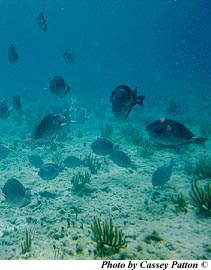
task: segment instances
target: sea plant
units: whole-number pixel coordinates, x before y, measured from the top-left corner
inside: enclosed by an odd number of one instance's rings
[[[100,130],[101,137],[106,138],[108,138],[112,136],[113,132],[113,128],[111,123],[105,123],[101,125]]]
[[[87,184],[91,182],[91,173],[87,171],[83,172],[81,172],[79,171],[78,173],[74,175],[71,179],[71,182],[73,186],[73,190],[79,190],[85,186]]]
[[[94,156],[91,154],[87,155],[84,159],[84,165],[88,167],[92,174],[96,174],[100,168],[101,166],[101,164],[99,160],[96,156]]]
[[[105,255],[106,253],[106,248],[110,248],[114,254],[115,253],[118,252],[120,248],[122,248],[126,247],[126,241],[121,229],[120,229],[116,226],[113,225],[113,221],[112,218],[103,222],[102,221],[102,225],[99,217],[95,216],[91,225],[92,235],[92,240],[97,243],[97,251],[100,256]]]
[[[26,228],[25,235],[25,242],[24,240],[21,244],[21,254],[26,254],[26,253],[31,251],[32,244],[32,240],[34,239],[35,232],[30,230],[27,230]]]
[[[126,142],[136,145],[140,145],[141,141],[142,141],[142,137],[138,129],[134,127],[131,125],[127,125],[122,128],[120,132],[123,137],[125,138]]]
[[[196,176],[199,179],[204,179],[211,178],[211,158],[209,157],[201,157],[197,163],[191,163],[190,161],[186,162],[185,167],[186,172],[190,175],[192,176]]]
[[[182,192],[181,193],[174,195],[171,197],[172,202],[175,204],[176,212],[176,213],[181,212],[187,213],[188,210],[187,209],[188,203],[186,198]]]
[[[199,187],[198,185],[198,181],[196,180],[194,181],[193,181],[190,193],[190,196],[192,205],[198,208],[199,212],[200,213],[211,216],[211,183],[207,183],[204,187]]]
[[[142,138],[140,142],[140,152],[143,157],[147,157],[153,154],[154,154],[155,150],[155,145],[150,139],[146,138]]]

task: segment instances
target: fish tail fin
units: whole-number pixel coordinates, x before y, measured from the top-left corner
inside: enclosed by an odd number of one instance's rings
[[[137,98],[137,102],[135,102],[139,105],[144,105],[143,102],[143,101],[145,97],[146,96],[138,96]]]
[[[200,145],[204,145],[205,143],[208,139],[209,138],[203,137],[195,137],[193,138],[194,142],[195,143]]]

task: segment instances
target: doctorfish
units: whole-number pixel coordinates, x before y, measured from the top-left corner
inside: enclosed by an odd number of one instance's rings
[[[38,16],[37,20],[38,26],[38,27],[44,31],[45,32],[47,32],[47,22],[43,12],[41,12]]]
[[[70,93],[70,87],[61,76],[56,76],[50,81],[50,85],[49,86],[51,94],[52,94],[58,97],[59,98],[63,98],[69,91]]]
[[[18,117],[22,117],[22,107],[21,100],[19,95],[17,95],[13,97],[12,102],[13,107],[18,115],[20,116]]]
[[[19,57],[16,47],[15,48],[14,44],[11,44],[8,51],[8,56],[9,62],[13,65],[15,65],[17,62],[19,58]]]
[[[60,114],[50,114],[45,117],[44,117],[36,128],[34,134],[34,141],[40,143],[49,143],[53,141],[57,136],[60,131],[61,131],[62,127],[66,125],[66,118],[64,115]]]
[[[191,143],[202,144],[208,140],[208,138],[202,137],[195,137],[193,133],[183,125],[180,123],[173,120],[162,118],[164,119],[157,120],[147,126],[146,128],[149,135],[156,143],[167,146],[179,146],[191,144]]]
[[[6,101],[4,100],[0,100],[0,119],[4,121],[6,121],[10,114],[10,109],[9,109]]]
[[[120,85],[115,88],[110,97],[110,101],[112,104],[112,110],[116,118],[120,120],[122,119],[126,119],[127,117],[130,113],[134,105],[138,104],[139,105],[143,105],[144,96],[137,96],[137,88],[134,90],[125,85]]]
[[[2,187],[2,191],[5,197],[7,202],[14,206],[21,207],[25,206],[26,205],[30,202],[30,191],[25,188],[18,180],[14,178],[10,178],[5,184],[3,188]]]

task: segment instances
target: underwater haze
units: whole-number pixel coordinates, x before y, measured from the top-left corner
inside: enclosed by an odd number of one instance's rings
[[[6,0],[0,2],[0,33],[1,39],[0,62],[1,75],[0,86],[0,126],[1,130],[0,149],[1,188],[0,199],[1,216],[0,221],[0,259],[186,259],[211,259],[210,230],[211,206],[211,63],[211,1],[205,0]]]

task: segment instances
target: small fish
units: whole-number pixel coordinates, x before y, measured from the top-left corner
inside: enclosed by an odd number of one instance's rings
[[[10,109],[9,109],[6,101],[5,100],[1,100],[0,103],[0,119],[3,119],[1,120],[6,121],[8,118],[10,114]]]
[[[70,87],[61,76],[55,76],[50,82],[50,86],[49,86],[51,94],[52,94],[58,97],[59,98],[63,98],[69,91],[70,93]]]
[[[166,113],[170,116],[175,116],[181,113],[180,109],[178,107],[175,101],[171,100],[166,110]]]
[[[66,125],[66,118],[64,115],[60,114],[49,114],[43,119],[41,121],[37,127],[36,128],[34,134],[34,141],[40,143],[49,143],[53,141],[57,136],[60,131],[61,131],[62,127]]]
[[[91,144],[91,148],[92,150],[96,155],[105,156],[109,154],[114,151],[114,146],[112,142],[104,138],[98,138]]]
[[[37,20],[38,26],[39,28],[45,32],[47,32],[47,21],[46,20],[43,12],[41,12],[38,16]]]
[[[25,188],[17,179],[13,178],[12,178],[7,181],[2,189],[2,191],[5,197],[7,202],[14,206],[21,207],[22,207],[26,205],[30,202],[30,191]]]
[[[174,163],[171,159],[171,161],[169,165],[165,165],[157,168],[155,172],[153,173],[152,178],[152,185],[155,186],[162,186],[169,181],[172,173],[172,170]]]
[[[62,56],[63,56],[64,59],[67,65],[70,65],[74,63],[75,61],[73,54],[69,51],[71,50],[65,50],[65,51]]]
[[[0,160],[6,158],[7,157],[9,152],[11,151],[8,146],[1,142],[0,143]]]
[[[110,97],[110,101],[112,104],[112,110],[116,118],[120,120],[125,119],[126,119],[129,114],[131,111],[134,105],[138,104],[139,105],[143,105],[144,96],[137,96],[137,87],[134,91],[129,88],[128,86],[124,85],[120,85],[115,88]]]
[[[44,164],[40,169],[38,173],[39,176],[44,180],[52,180],[58,176],[59,172],[59,168],[56,164],[50,163],[46,164]]]
[[[15,65],[17,62],[19,58],[19,57],[16,47],[12,44],[11,44],[8,51],[8,56],[9,62],[13,65]]]
[[[13,107],[20,118],[21,116],[22,118],[22,107],[21,100],[19,95],[17,95],[13,97],[12,103]]]
[[[28,158],[30,165],[36,168],[38,168],[42,167],[43,163],[43,161],[41,157],[37,154],[31,154],[33,155],[29,155]]]
[[[163,118],[161,119],[156,121],[148,125],[146,128],[149,135],[156,143],[167,146],[179,146],[191,144],[191,143],[202,144],[208,140],[208,138],[200,137],[195,137],[193,133],[183,125],[173,120]]]
[[[73,168],[78,167],[84,164],[84,162],[80,159],[75,156],[69,156],[67,157],[66,157],[64,161],[64,165],[69,168]]]
[[[111,152],[109,156],[112,161],[118,166],[120,167],[131,168],[136,170],[138,168],[133,164],[132,164],[131,160],[127,154],[122,151],[118,150],[114,150],[116,151]]]

